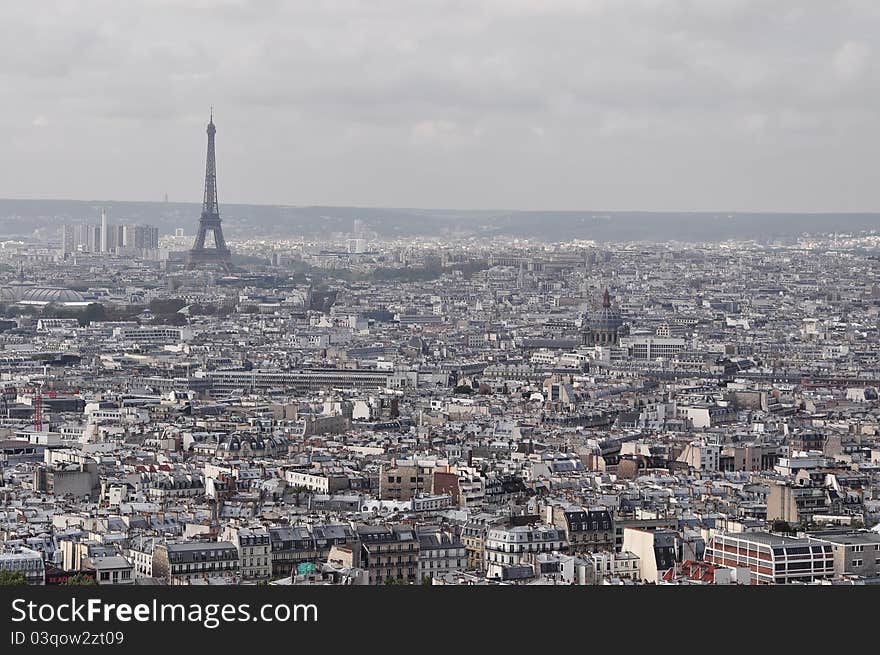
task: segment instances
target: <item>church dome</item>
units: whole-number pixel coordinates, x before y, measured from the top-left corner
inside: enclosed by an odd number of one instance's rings
[[[620,334],[626,333],[623,319],[620,313],[611,306],[610,294],[606,288],[604,293],[601,309],[590,315],[585,315],[583,321],[583,344],[589,346],[604,346],[617,345]]]
[[[594,314],[585,317],[587,325],[593,330],[602,331],[611,331],[616,330],[622,326],[623,322],[621,314],[615,309],[611,307],[610,296],[607,288],[603,295],[603,301],[602,308]]]

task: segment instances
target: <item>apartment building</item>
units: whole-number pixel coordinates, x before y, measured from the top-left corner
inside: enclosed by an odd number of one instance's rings
[[[361,544],[360,566],[367,570],[369,585],[380,585],[390,580],[414,583],[418,581],[420,544],[415,532],[410,526],[403,525],[367,526],[358,526],[357,534]]]
[[[880,576],[880,533],[864,531],[844,533],[812,533],[807,537],[812,542],[831,545],[834,562],[834,577],[854,576],[868,578],[875,578]]]
[[[153,556],[153,575],[164,580],[170,585],[185,585],[210,578],[223,578],[227,584],[234,584],[240,580],[239,568],[240,558],[236,545],[228,541],[219,542],[192,542],[155,545]]]

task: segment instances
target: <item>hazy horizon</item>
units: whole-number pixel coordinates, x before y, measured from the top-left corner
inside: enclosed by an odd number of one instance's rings
[[[220,203],[221,213],[224,205],[232,207],[251,207],[309,209],[356,209],[402,211],[494,213],[514,214],[527,213],[569,213],[576,214],[585,213],[597,215],[608,214],[735,215],[826,216],[880,216],[880,210],[794,210],[783,209],[773,210],[731,210],[722,208],[690,209],[663,208],[653,209],[641,209],[625,208],[615,209],[587,207],[544,207],[532,208],[500,207],[426,206],[347,204],[310,204],[276,203],[253,201]],[[22,197],[0,196],[0,202],[64,202],[104,204],[154,204],[201,205],[202,201],[198,199],[187,200],[136,198],[131,199],[72,197]]]

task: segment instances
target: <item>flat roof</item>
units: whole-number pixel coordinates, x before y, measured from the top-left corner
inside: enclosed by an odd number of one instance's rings
[[[784,536],[766,532],[744,532],[740,533],[727,533],[720,535],[721,537],[755,542],[770,546],[782,546],[805,545],[809,544],[809,539]]]
[[[859,545],[866,544],[880,544],[880,533],[868,532],[861,532],[857,533],[845,533],[823,534],[821,533],[809,535],[814,539],[816,539],[842,545],[851,544]]]

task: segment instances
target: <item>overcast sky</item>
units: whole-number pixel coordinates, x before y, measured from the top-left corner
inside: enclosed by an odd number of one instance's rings
[[[148,200],[201,201],[208,106],[216,108],[219,202],[268,204],[530,209],[880,211],[880,44],[880,2],[873,0],[215,0],[38,1],[4,3],[0,17],[0,193],[1,197]]]

